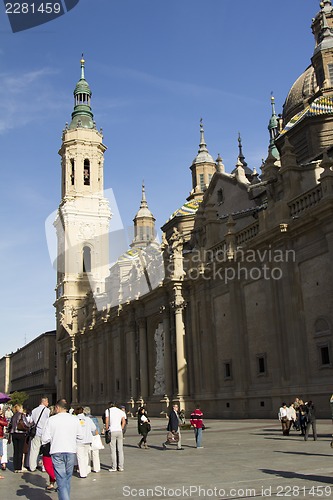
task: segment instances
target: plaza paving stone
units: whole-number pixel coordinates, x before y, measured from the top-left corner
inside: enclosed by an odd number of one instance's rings
[[[127,498],[193,499],[295,498],[302,499],[333,498],[333,450],[330,446],[332,427],[331,420],[317,420],[318,440],[314,442],[311,435],[307,442],[295,431],[283,437],[278,420],[206,420],[207,429],[203,433],[203,449],[196,449],[193,430],[182,431],[183,452],[175,449],[162,450],[162,443],[166,437],[166,419],[152,419],[152,430],[148,437],[149,450],[139,449],[136,419],[129,421],[124,444],[125,462],[125,472],[110,473],[110,449],[108,445],[100,452],[102,468],[100,473],[91,473],[84,480],[73,474],[71,500],[99,499],[108,500],[123,500]],[[6,500],[18,497],[37,500],[57,499],[57,494],[45,492],[47,474],[40,471],[13,474],[11,460],[0,483],[0,499]],[[9,458],[13,449],[9,446]]]

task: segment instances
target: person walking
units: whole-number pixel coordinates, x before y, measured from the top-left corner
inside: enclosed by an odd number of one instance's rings
[[[89,465],[90,465],[92,461],[92,471],[96,473],[100,472],[100,456],[99,454],[100,450],[94,447],[94,438],[93,436],[93,441],[91,447],[89,455]],[[86,406],[85,408],[84,406],[84,414],[86,417],[91,419],[95,425],[96,429],[95,434],[96,436],[98,434],[100,439],[101,429],[98,420],[99,419],[95,416],[91,415],[91,411],[90,407]]]
[[[151,427],[150,425],[150,421],[147,415],[147,413],[144,407],[140,407],[138,411],[138,433],[143,436],[142,437],[142,438],[138,444],[138,447],[141,448],[142,446],[146,449],[148,449],[149,448],[147,444],[147,436],[150,431]]]
[[[279,412],[278,416],[281,423],[282,428],[282,432],[284,436],[289,435],[289,425],[288,416],[287,407],[285,402],[283,402],[279,410]]]
[[[55,415],[48,419],[42,433],[42,444],[50,443],[50,453],[54,469],[57,484],[58,500],[70,500],[70,490],[77,446],[77,440],[83,441],[84,435],[83,430],[77,417],[67,413],[68,405],[66,399],[60,399],[55,406]]]
[[[87,417],[84,413],[83,407],[79,407],[75,409],[75,414],[79,421],[84,434],[83,439],[77,441],[77,459],[79,471],[80,478],[86,478],[91,471],[90,462],[90,455],[92,439],[93,434],[95,434],[96,430],[96,426],[91,418]]]
[[[312,427],[313,437],[314,440],[317,440],[316,419],[316,412],[315,407],[312,402],[313,401],[309,401],[305,406],[306,416],[306,421],[307,421],[305,433],[304,438],[305,441],[307,441],[309,436],[310,427]]]
[[[0,463],[2,462],[2,458],[4,454],[4,430],[8,423],[6,418],[5,418],[3,410],[1,408],[0,413]],[[1,469],[4,470],[6,469],[6,465],[4,467],[2,466],[1,465]],[[5,477],[0,475],[0,479],[2,479]]]
[[[111,467],[108,471],[113,472],[117,471],[124,472],[124,464],[123,441],[123,434],[122,430],[124,427],[126,422],[125,418],[124,413],[121,409],[117,407],[116,403],[111,402],[109,408],[105,410],[105,428],[110,431],[111,439],[110,443],[111,453]]]
[[[41,441],[42,431],[50,415],[49,404],[48,398],[44,396],[41,398],[39,406],[33,409],[28,419],[31,425],[31,429],[35,428],[36,435],[30,439],[29,454],[29,468],[30,472],[34,472],[37,468],[39,453],[40,455]]]
[[[196,448],[199,449],[203,448],[202,443],[202,434],[204,426],[203,421],[203,413],[200,408],[200,405],[197,405],[195,410],[191,413],[190,419],[190,423],[192,427],[193,425],[196,444]]]
[[[29,423],[25,414],[23,410],[23,406],[20,404],[16,404],[14,407],[14,414],[11,420],[10,428],[10,432],[12,440],[13,446],[13,460],[14,472],[18,473],[28,471],[23,465],[23,459],[25,443],[26,443],[27,431],[29,428]]]
[[[172,443],[177,443],[177,450],[184,450],[181,446],[180,421],[178,411],[179,413],[179,408],[178,404],[174,404],[171,411],[169,415],[169,419],[168,423],[167,430],[170,434],[169,435],[173,434],[173,438],[172,440],[166,439],[168,440],[163,443],[162,442],[163,449],[167,449],[167,445],[168,445]]]

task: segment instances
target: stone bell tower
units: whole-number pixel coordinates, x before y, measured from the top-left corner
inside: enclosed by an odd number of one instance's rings
[[[77,380],[76,350],[77,318],[82,304],[82,300],[89,292],[100,293],[104,291],[106,277],[109,271],[109,223],[111,216],[108,200],[103,195],[103,173],[104,153],[107,149],[103,142],[103,134],[96,129],[91,108],[91,90],[85,78],[85,62],[82,56],[81,63],[81,77],[74,90],[74,108],[70,125],[66,124],[62,138],[62,143],[59,153],[61,157],[61,200],[55,222],[58,244],[56,299],[55,303],[57,319],[57,339],[61,344],[58,349],[60,358],[58,358],[58,394],[65,396],[73,402],[77,400]],[[65,374],[71,364],[71,376]],[[70,396],[68,388],[70,378],[72,389]]]

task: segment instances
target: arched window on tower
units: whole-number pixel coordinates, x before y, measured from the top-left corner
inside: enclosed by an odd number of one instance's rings
[[[83,247],[83,273],[91,272],[91,248],[87,246]]]
[[[74,185],[75,181],[75,160],[73,159],[70,160],[71,164],[71,175],[70,173],[71,181],[71,185]]]
[[[87,159],[85,159],[84,162],[84,185],[90,185],[90,161]]]

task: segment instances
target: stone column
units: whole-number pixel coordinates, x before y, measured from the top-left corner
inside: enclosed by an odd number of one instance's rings
[[[183,311],[185,306],[185,302],[182,295],[182,283],[176,283],[173,288],[174,294],[174,299],[173,306],[175,313],[176,346],[177,373],[178,393],[179,399],[188,394],[188,383],[187,364],[185,352],[185,327],[183,319]]]
[[[58,399],[62,398],[65,393],[65,384],[66,372],[65,368],[66,358],[66,353],[62,352],[63,347],[60,345],[58,345],[59,353],[57,357],[57,370],[58,374],[57,381],[57,399]]]
[[[165,382],[165,386],[166,394],[169,398],[172,394],[172,359],[171,340],[169,314],[169,308],[162,308],[163,318],[164,342],[165,342],[164,347],[164,360]]]
[[[148,395],[148,366],[147,345],[147,341],[146,322],[144,318],[140,318],[138,322],[139,326],[140,351],[140,395],[144,400]]]
[[[71,346],[72,368],[72,400],[72,404],[77,404],[78,402],[78,382],[77,378],[78,372],[77,367],[78,369],[77,360],[77,352],[76,341],[75,336],[71,336]]]
[[[137,389],[136,376],[136,353],[135,332],[135,323],[131,323],[131,329],[129,333],[130,347],[130,367],[131,387],[131,391],[130,397],[135,399],[137,395],[136,393]]]

